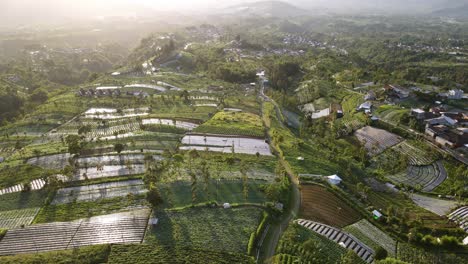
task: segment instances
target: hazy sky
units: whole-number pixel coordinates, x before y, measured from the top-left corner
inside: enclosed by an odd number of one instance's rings
[[[0,26],[16,25],[20,24],[27,25],[41,23],[45,24],[67,22],[79,19],[87,18],[87,19],[99,16],[126,15],[153,15],[155,10],[175,10],[188,12],[209,8],[216,9],[234,5],[244,2],[257,2],[263,0],[0,0]],[[450,7],[463,4],[468,4],[468,0],[284,0],[303,8],[309,8],[316,7],[333,9],[351,10],[364,13],[366,9],[379,8],[384,11],[398,10],[415,13],[439,8]]]

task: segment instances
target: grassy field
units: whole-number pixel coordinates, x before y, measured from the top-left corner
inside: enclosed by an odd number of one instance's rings
[[[42,208],[34,221],[35,224],[41,223],[58,222],[63,222],[100,215],[116,213],[121,211],[125,211],[137,207],[146,206],[148,205],[142,194],[138,196],[124,197],[118,197],[110,199],[101,200],[89,202],[78,202],[66,204],[49,205]]]
[[[257,226],[261,220],[262,213],[263,209],[252,207],[234,208],[229,209],[215,208],[192,208],[181,210],[172,211],[168,210],[163,211],[161,210],[155,212],[154,216],[160,220],[157,225],[150,228],[145,237],[145,241],[150,244],[173,247],[176,246],[200,248],[230,252],[246,252],[249,239],[251,233],[256,230]]]
[[[396,248],[397,242],[387,234],[380,230],[369,222],[364,219],[360,221],[351,225],[345,227],[343,230],[351,234],[357,238],[362,242],[373,249],[374,251],[381,247],[385,249],[388,253],[390,257],[396,257]]]
[[[301,210],[300,214],[301,218],[318,222],[337,227],[343,227],[358,221],[361,218],[358,212],[351,208],[347,203],[336,196],[325,188],[317,185],[301,185]]]
[[[432,252],[426,251],[420,248],[415,247],[407,243],[398,243],[398,253],[397,258],[403,261],[414,264],[447,264],[451,263],[455,264],[462,263],[468,263],[468,254],[459,254],[440,252]]]
[[[111,264],[127,264],[131,263],[148,264],[163,264],[168,263],[181,264],[185,263],[202,264],[229,264],[233,263],[246,264],[253,264],[254,262],[253,258],[243,254],[224,252],[215,251],[203,249],[186,248],[178,247],[173,248],[153,245],[113,245],[109,256],[108,263]]]
[[[393,105],[383,105],[378,108],[377,108],[376,112],[379,117],[385,120],[392,122],[396,122],[398,123],[404,116],[409,114],[411,110],[403,108]]]
[[[0,211],[7,211],[21,209],[37,207],[41,207],[44,203],[47,197],[46,191],[40,190],[41,191],[21,192],[6,194],[0,196]]]
[[[36,208],[32,207],[34,208],[28,208],[15,210],[5,211],[0,211],[0,228],[10,229],[28,225],[32,222],[38,212],[40,208]]]
[[[384,212],[391,207],[398,212],[402,212],[402,210],[408,210],[408,215],[409,221],[421,219],[423,226],[430,228],[442,228],[455,229],[458,227],[452,223],[448,223],[444,217],[439,216],[420,207],[413,203],[413,201],[402,194],[398,193],[391,193],[377,192],[371,191],[368,196],[368,200],[375,208]]]
[[[98,245],[94,246],[89,246],[75,249],[71,250],[57,251],[46,252],[42,253],[28,254],[23,254],[12,256],[6,256],[0,257],[0,263],[5,264],[36,264],[40,263],[43,264],[81,264],[102,263],[106,263],[110,250],[110,245]]]
[[[267,201],[265,196],[261,189],[262,185],[267,184],[267,182],[263,181],[248,180],[248,196],[244,198],[243,189],[243,184],[241,180],[211,180],[206,189],[203,181],[199,180],[196,185],[196,196],[195,203],[200,203],[212,201],[216,201],[219,203],[246,203],[263,203]],[[164,207],[172,208],[173,207],[181,207],[193,204],[192,203],[191,182],[185,181],[180,181],[178,182],[174,182],[162,184],[159,185],[160,191],[164,201]]]
[[[315,263],[320,264],[339,263],[342,256],[347,253],[345,249],[332,241],[308,229],[297,224],[292,224],[288,228],[284,233],[276,249],[276,254],[273,259],[272,263],[276,263],[280,264],[285,263]]]
[[[239,112],[218,112],[209,120],[205,123],[195,129],[194,132],[202,133],[221,134],[236,135],[240,135],[262,137],[264,136],[264,131],[261,119],[259,116],[251,113]]]
[[[28,164],[21,164],[21,165],[9,167],[4,165],[0,170],[0,189],[8,187],[13,186],[20,183],[28,183],[33,180],[41,178],[48,171],[37,166],[33,166]]]

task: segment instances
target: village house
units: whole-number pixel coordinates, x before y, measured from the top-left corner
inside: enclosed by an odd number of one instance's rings
[[[457,100],[462,99],[464,95],[464,91],[459,89],[452,89],[454,90],[449,90],[447,94],[447,98],[450,99]]]
[[[386,85],[385,84],[384,89],[389,96],[391,97],[395,97],[399,99],[404,99],[409,97],[410,93],[411,92],[407,89],[397,85]]]
[[[426,112],[423,110],[419,108],[415,109],[411,109],[411,116],[414,116],[416,119],[421,120],[425,119],[426,117]]]
[[[443,115],[439,117],[425,120],[426,124],[425,133],[428,138],[432,141],[441,146],[453,148],[457,148],[462,146],[468,143],[468,128],[464,126],[468,125],[468,116],[463,113],[443,113]]]
[[[373,102],[367,101],[363,103],[357,107],[357,110],[360,111],[364,111],[366,113],[370,113],[372,108],[372,103]]]
[[[371,101],[376,100],[376,95],[374,91],[370,91],[365,95],[364,100],[367,101]]]

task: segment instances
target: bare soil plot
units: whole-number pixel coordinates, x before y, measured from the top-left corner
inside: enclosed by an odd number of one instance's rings
[[[33,225],[20,229],[9,230],[5,236],[0,242],[0,255],[8,255],[46,251],[70,249],[83,246],[90,245],[114,243],[141,243],[143,238],[148,220],[150,209],[144,209],[136,211],[95,217],[69,222],[58,222],[46,224]]]
[[[113,182],[81,186],[75,187],[65,188],[58,190],[52,204],[59,204],[70,203],[75,201],[79,202],[84,201],[94,201],[100,199],[107,199],[117,197],[122,197],[131,194],[137,195],[146,193],[147,191],[142,180],[130,180],[126,181]]]
[[[426,196],[417,194],[411,194],[411,199],[419,206],[425,208],[425,209],[441,216],[446,215],[454,208],[457,206],[457,202],[455,201],[439,199]]]
[[[355,131],[355,135],[361,143],[363,143],[368,152],[372,155],[378,154],[382,152],[386,149],[400,143],[403,139],[397,135],[396,135],[385,130],[375,128],[373,127],[367,126]]]
[[[28,208],[15,210],[5,211],[0,211],[0,228],[7,229],[17,228],[22,226],[23,225],[25,226],[30,225],[34,218],[40,210],[39,206],[34,208]]]
[[[209,151],[221,152],[226,153],[239,153],[255,155],[257,152],[261,155],[265,155],[272,156],[269,145],[263,139],[259,139],[238,137],[209,136],[191,135],[187,135],[182,139],[182,143],[187,146],[185,146],[180,149],[190,149],[205,150],[207,147]]]
[[[357,222],[361,218],[358,212],[356,211],[338,197],[323,187],[316,185],[301,185],[301,217],[310,220],[338,227],[342,227]]]

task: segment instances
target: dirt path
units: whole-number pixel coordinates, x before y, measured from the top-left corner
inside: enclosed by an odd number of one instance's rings
[[[300,207],[300,201],[299,180],[287,162],[282,157],[278,157],[278,160],[285,169],[291,182],[291,195],[287,211],[283,215],[279,222],[280,223],[271,224],[267,230],[266,234],[261,242],[260,248],[257,254],[257,263],[262,263],[275,255],[276,248],[281,236],[288,226],[291,221],[297,217]],[[279,107],[276,102],[264,94],[264,90],[265,88],[262,79],[262,86],[260,92],[260,96],[264,102],[271,102],[274,104],[278,120],[283,120],[281,115]],[[279,152],[271,144],[271,148],[277,153]],[[281,125],[286,129],[282,121]],[[271,142],[271,138],[269,138],[269,142]]]

